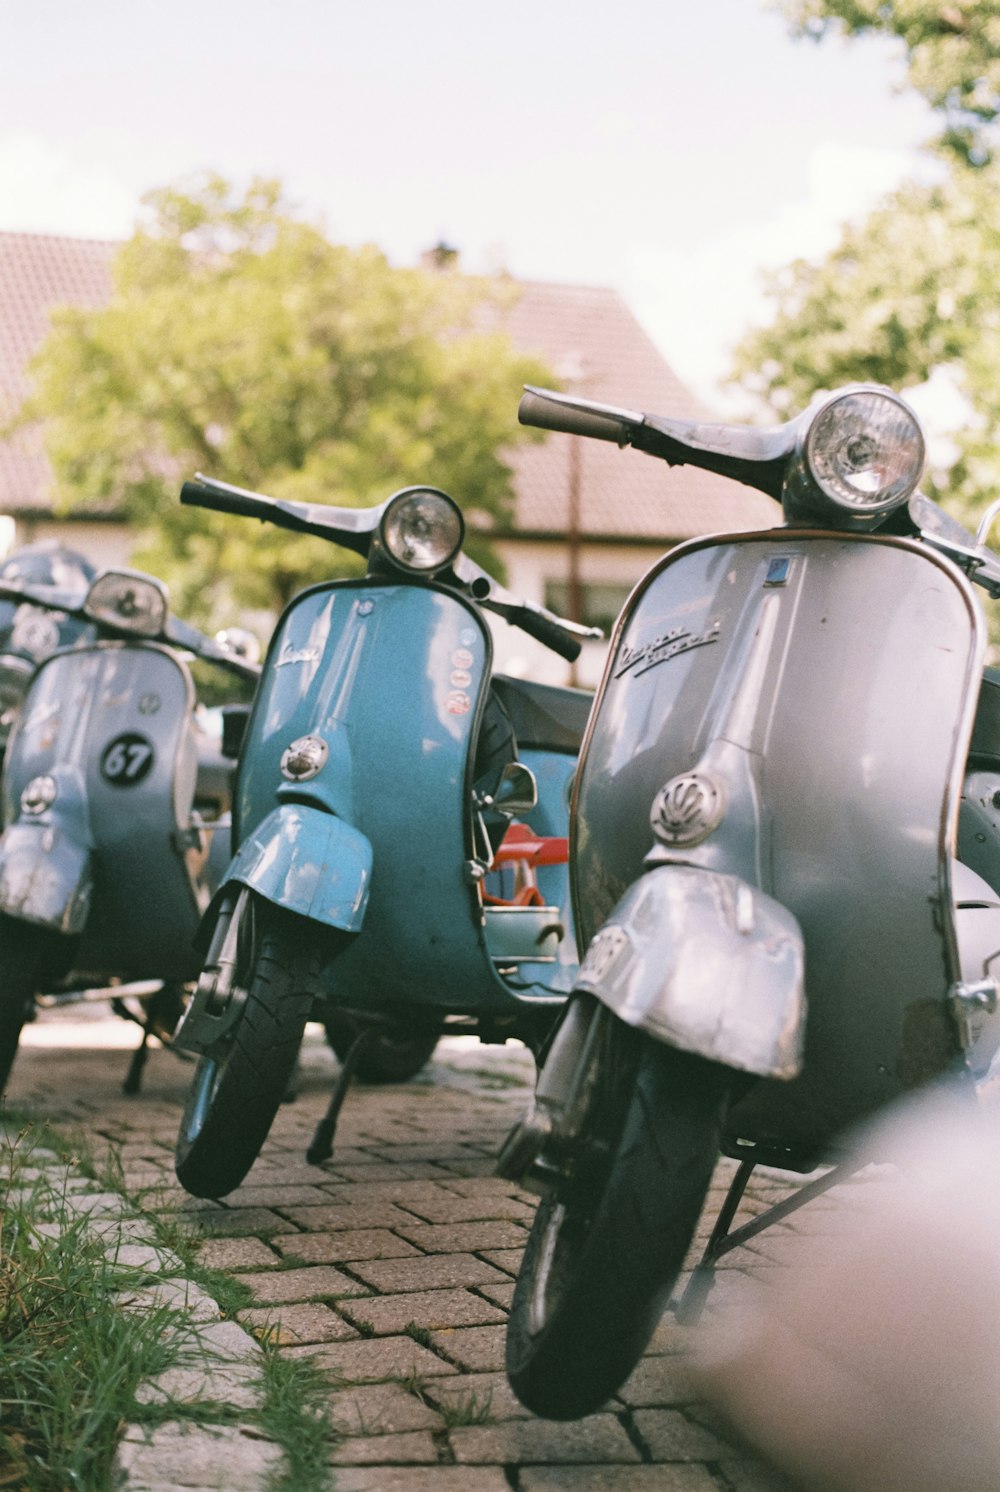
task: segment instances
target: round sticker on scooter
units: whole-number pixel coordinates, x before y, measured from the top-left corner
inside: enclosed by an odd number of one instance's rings
[[[128,732],[120,735],[111,741],[102,754],[100,761],[100,772],[105,781],[116,787],[132,787],[143,781],[152,768],[155,758],[154,746],[147,738],[137,733]]]

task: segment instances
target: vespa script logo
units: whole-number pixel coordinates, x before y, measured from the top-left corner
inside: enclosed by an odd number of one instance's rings
[[[274,666],[277,668],[291,664],[318,662],[321,655],[321,649],[317,646],[311,646],[300,648],[295,648],[287,642],[282,648],[281,652]]]
[[[647,642],[632,648],[622,648],[615,670],[614,677],[619,678],[631,671],[636,677],[688,651],[716,642],[719,638],[721,625],[717,617],[702,633],[691,633],[683,627],[676,627]]]

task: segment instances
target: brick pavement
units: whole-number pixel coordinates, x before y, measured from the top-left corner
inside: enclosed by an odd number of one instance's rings
[[[446,1042],[421,1080],[388,1088],[356,1086],[343,1107],[335,1156],[322,1170],[308,1166],[303,1153],[327,1097],[335,1065],[316,1030],[309,1028],[300,1098],[281,1110],[264,1151],[243,1186],[220,1203],[194,1201],[178,1188],[171,1155],[190,1068],[166,1052],[151,1056],[142,1096],[127,1100],[120,1091],[127,1055],[88,1044],[103,1038],[107,1022],[74,1027],[64,1014],[30,1031],[10,1086],[10,1103],[84,1129],[94,1145],[115,1147],[130,1196],[145,1209],[177,1215],[200,1236],[203,1263],[238,1275],[253,1292],[256,1304],[241,1315],[246,1329],[274,1324],[287,1354],[314,1356],[329,1373],[332,1415],[339,1434],[329,1453],[338,1492],[628,1492],[776,1492],[789,1486],[728,1438],[687,1381],[684,1332],[668,1314],[630,1380],[602,1411],[572,1425],[536,1420],[513,1398],[503,1373],[504,1318],[532,1209],[532,1199],[492,1174],[495,1149],[525,1102],[533,1069],[524,1051]],[[833,1193],[802,1214],[806,1227],[782,1226],[725,1260],[710,1309],[722,1309],[807,1253],[809,1240],[837,1226]],[[747,1199],[753,1211],[784,1189],[779,1179],[765,1177]]]

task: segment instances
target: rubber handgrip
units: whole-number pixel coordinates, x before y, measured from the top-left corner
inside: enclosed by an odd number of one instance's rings
[[[519,423],[534,427],[613,442],[622,446],[629,443],[634,425],[632,421],[551,400],[536,392],[528,391],[522,395],[518,410]]]
[[[566,632],[564,628],[543,614],[525,607],[520,607],[510,613],[507,618],[511,623],[527,633],[569,662],[574,662],[579,657],[582,647],[582,640]]]
[[[181,503],[217,511],[274,521],[275,507],[273,500],[252,494],[223,489],[195,480],[184,481],[180,495]]]

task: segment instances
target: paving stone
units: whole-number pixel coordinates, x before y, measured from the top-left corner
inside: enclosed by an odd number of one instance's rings
[[[460,1467],[439,1465],[432,1468],[404,1467],[400,1468],[384,1467],[356,1468],[338,1467],[336,1477],[336,1492],[510,1492],[510,1486],[502,1467]]]
[[[503,1220],[530,1223],[534,1214],[533,1209],[511,1197],[488,1192],[481,1196],[461,1197],[448,1197],[443,1195],[411,1202],[409,1207],[429,1224],[456,1224],[468,1222],[493,1221]]]
[[[247,1309],[238,1313],[238,1321],[247,1328],[271,1329],[280,1345],[333,1342],[355,1339],[360,1333],[335,1312],[322,1303],[309,1302]]]
[[[177,1492],[180,1488],[194,1492],[263,1492],[284,1460],[279,1446],[233,1427],[205,1427],[186,1424],[169,1423],[160,1426],[149,1436],[140,1427],[129,1426],[116,1452],[114,1485],[126,1492]]]
[[[511,1248],[523,1245],[527,1237],[526,1231],[520,1224],[501,1220],[460,1223],[452,1225],[419,1225],[401,1224],[398,1230],[402,1236],[428,1253],[474,1252],[483,1249]]]
[[[506,1323],[498,1325],[443,1329],[432,1333],[432,1341],[447,1357],[471,1371],[493,1371],[502,1370],[504,1366]]]
[[[445,1422],[442,1414],[398,1383],[386,1382],[334,1391],[329,1400],[333,1428],[343,1434],[373,1436],[421,1429],[434,1430],[443,1428]],[[430,1379],[437,1397],[438,1386],[450,1382],[447,1378]]]
[[[288,1225],[287,1221],[268,1209],[249,1209],[214,1211],[170,1211],[188,1233],[195,1236],[217,1237],[254,1235],[265,1237],[278,1233],[287,1232]]]
[[[454,1378],[439,1378],[427,1385],[426,1394],[437,1405],[442,1407],[451,1420],[456,1415],[465,1417],[468,1423],[490,1424],[512,1419],[533,1418],[532,1414],[516,1398],[503,1371],[502,1372],[464,1373]]]
[[[308,1355],[320,1367],[345,1383],[377,1382],[389,1379],[404,1380],[417,1376],[453,1375],[457,1370],[432,1352],[404,1335],[335,1344],[285,1349],[290,1357]]]
[[[405,1211],[391,1199],[370,1196],[370,1188],[351,1188],[351,1200],[341,1200],[308,1207],[288,1207],[285,1211],[287,1218],[310,1232],[324,1231],[393,1228],[401,1224],[415,1222],[414,1214]],[[288,1226],[286,1222],[279,1232],[287,1235]]]
[[[373,1161],[364,1164],[356,1163],[337,1166],[338,1174],[346,1180],[366,1184],[370,1182],[394,1187],[397,1182],[423,1178],[430,1179],[440,1178],[445,1172],[438,1166],[432,1163],[416,1162],[404,1166],[386,1162]]]
[[[342,1442],[328,1458],[331,1466],[351,1465],[373,1465],[438,1464],[437,1448],[430,1430],[425,1429],[401,1433],[364,1437],[352,1437]]]
[[[635,1411],[634,1422],[642,1438],[648,1446],[654,1461],[708,1460],[715,1461],[731,1453],[733,1447],[702,1426],[693,1423],[677,1410],[665,1408],[642,1408]]]
[[[412,1244],[402,1239],[387,1229],[346,1229],[336,1232],[300,1233],[275,1236],[271,1241],[284,1257],[298,1259],[313,1263],[341,1263],[356,1259],[374,1259],[418,1256],[420,1251]]]
[[[459,1289],[444,1289],[431,1291],[380,1296],[369,1296],[346,1308],[349,1317],[367,1322],[378,1335],[399,1333],[412,1322],[427,1330],[439,1327],[469,1326],[501,1322],[505,1319],[504,1312],[468,1291]]]
[[[502,1308],[505,1314],[510,1311],[515,1285],[515,1281],[511,1280],[502,1283],[490,1284],[484,1284],[478,1287],[478,1292],[491,1302]]]
[[[448,1436],[458,1463],[529,1463],[534,1462],[635,1463],[640,1460],[639,1453],[616,1418],[609,1414],[597,1414],[573,1423],[555,1423],[536,1420],[511,1420],[496,1426],[478,1426],[453,1428]]]
[[[720,1484],[704,1466],[676,1464],[644,1465],[629,1467],[526,1466],[519,1469],[519,1485],[522,1492],[719,1492]],[[733,1487],[745,1492],[743,1483],[735,1480]]]
[[[198,1249],[198,1261],[204,1268],[235,1271],[266,1268],[276,1266],[281,1262],[278,1255],[261,1240],[252,1237],[220,1238],[206,1240]]]
[[[421,1256],[409,1259],[389,1260],[348,1260],[352,1272],[381,1292],[408,1292],[475,1285],[502,1280],[506,1277],[490,1265],[470,1254],[457,1253]]]
[[[178,1366],[170,1368],[140,1387],[135,1394],[136,1402],[142,1404],[193,1404],[203,1401],[219,1401],[232,1407],[254,1410],[261,1404],[260,1373],[259,1364],[251,1370],[243,1366],[208,1363],[201,1366]]]
[[[523,1255],[523,1246],[517,1248],[478,1250],[482,1257],[510,1275],[516,1276],[520,1268]]]
[[[317,1185],[305,1185],[275,1180],[265,1184],[245,1184],[226,1196],[226,1205],[236,1208],[279,1208],[283,1210],[288,1206],[319,1205],[324,1199],[324,1194]]]
[[[318,1265],[310,1267],[244,1275],[240,1278],[251,1290],[256,1300],[264,1304],[273,1304],[366,1294],[365,1287],[331,1266]]]

